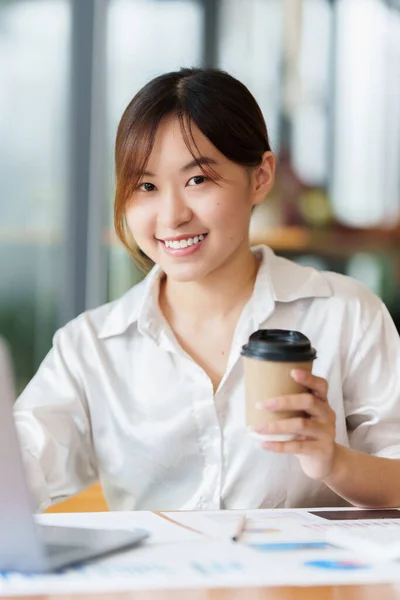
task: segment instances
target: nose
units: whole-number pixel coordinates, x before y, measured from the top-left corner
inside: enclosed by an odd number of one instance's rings
[[[192,217],[192,211],[181,194],[176,190],[171,190],[168,192],[164,192],[159,209],[158,218],[160,226],[164,229],[176,230],[182,225],[188,223]]]

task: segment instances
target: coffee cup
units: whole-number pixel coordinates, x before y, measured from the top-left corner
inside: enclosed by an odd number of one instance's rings
[[[303,410],[285,411],[272,411],[257,408],[257,404],[261,403],[270,398],[307,392],[306,388],[294,380],[290,374],[293,369],[301,369],[311,371],[316,355],[316,351],[312,346],[310,341],[303,333],[293,330],[269,329],[261,329],[251,335],[247,344],[242,347],[242,355],[244,363],[246,414],[246,424],[249,431],[253,436],[264,441],[286,441],[294,439],[295,435],[281,434],[260,434],[253,431],[254,428],[263,427],[270,421],[296,417],[305,415]]]

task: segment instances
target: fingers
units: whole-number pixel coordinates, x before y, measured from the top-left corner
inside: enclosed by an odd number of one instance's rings
[[[330,439],[334,433],[334,423],[332,422],[327,423],[316,420],[305,418],[294,418],[272,421],[254,430],[261,434],[288,434],[296,436],[296,441],[303,439],[309,440],[312,439],[317,440]]]
[[[303,411],[313,417],[324,419],[329,414],[330,408],[328,404],[321,401],[319,397],[316,397],[309,393],[305,393],[301,394],[294,394],[266,400],[259,405],[260,410],[279,411]]]
[[[264,449],[272,451],[276,453],[288,454],[305,455],[313,455],[321,450],[321,444],[319,441],[301,440],[292,440],[294,441],[282,442],[263,442],[262,446]]]
[[[299,383],[311,391],[322,400],[327,400],[328,388],[328,382],[324,378],[318,377],[314,375],[310,372],[302,369],[294,369],[291,373],[292,378]]]
[[[283,442],[264,442],[260,445],[265,449],[277,453],[296,454],[299,458],[303,455],[307,457],[306,462],[306,472],[320,472],[320,461],[331,456],[335,438],[335,427],[336,417],[327,399],[328,389],[328,384],[325,379],[315,376],[305,370],[297,369],[290,372],[293,379],[302,385],[307,391],[303,393],[290,394],[266,400],[260,403],[257,408],[275,412],[298,411],[305,413],[306,417],[295,417],[283,419],[276,415],[277,419],[269,422],[255,430],[258,433],[266,435],[289,435],[295,439]]]

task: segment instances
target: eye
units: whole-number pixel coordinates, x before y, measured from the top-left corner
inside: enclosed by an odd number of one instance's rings
[[[139,188],[141,191],[150,192],[155,190],[156,188],[157,187],[153,184],[148,182],[143,182],[139,187]]]
[[[195,176],[190,179],[187,184],[189,186],[197,186],[207,181],[207,179],[206,177],[202,175],[197,175],[199,176]]]

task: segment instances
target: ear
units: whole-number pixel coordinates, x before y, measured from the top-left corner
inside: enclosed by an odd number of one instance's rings
[[[254,169],[253,176],[253,206],[261,203],[269,193],[274,183],[275,175],[275,167],[276,163],[274,154],[270,151],[267,151],[263,154],[261,163]]]

